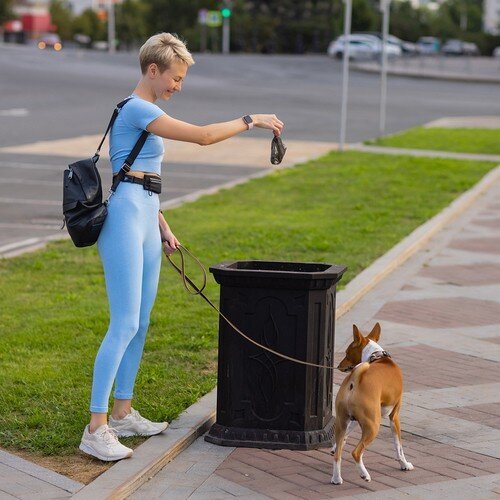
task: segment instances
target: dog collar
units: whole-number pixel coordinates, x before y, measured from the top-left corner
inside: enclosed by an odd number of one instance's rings
[[[391,357],[389,353],[388,352],[383,350],[384,351],[377,351],[371,354],[368,360],[368,363],[371,363],[379,359],[385,358],[389,358]]]

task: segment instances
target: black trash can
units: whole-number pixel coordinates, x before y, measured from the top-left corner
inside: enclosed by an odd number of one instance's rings
[[[312,367],[286,360],[251,343],[238,334],[224,319],[220,317],[217,402],[216,422],[205,437],[207,441],[220,445],[254,447],[272,449],[287,449],[306,450],[330,446],[333,436],[332,394],[333,370]],[[235,261],[218,264],[210,269],[220,286],[220,311],[244,333],[257,342],[285,355],[318,364],[333,366],[335,319],[336,285],[346,270],[345,266],[315,263],[252,261]]]

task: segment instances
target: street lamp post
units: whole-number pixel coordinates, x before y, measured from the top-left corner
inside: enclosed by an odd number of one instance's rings
[[[229,54],[230,50],[230,26],[231,8],[231,4],[230,0],[224,0],[224,6],[221,12],[223,20],[222,35],[222,50],[223,54]]]
[[[380,0],[380,9],[382,13],[382,40],[381,63],[381,79],[380,102],[379,125],[379,137],[385,134],[386,117],[387,84],[387,45],[389,26],[390,0]]]
[[[352,0],[343,0],[345,4],[344,21],[344,33],[343,56],[343,67],[342,90],[341,121],[340,137],[339,146],[339,151],[343,151],[346,137],[347,111],[348,88],[349,66],[349,37],[351,29],[352,5]]]
[[[115,53],[115,17],[114,4],[114,0],[108,0],[108,49],[109,53]]]

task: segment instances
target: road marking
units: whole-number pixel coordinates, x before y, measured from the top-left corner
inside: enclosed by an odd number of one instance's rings
[[[0,246],[0,254],[9,250],[12,250],[21,247],[38,243],[42,240],[39,238],[31,238],[29,239],[23,240],[19,242],[16,242],[12,243],[2,246]]]
[[[42,200],[30,199],[12,198],[0,197],[0,203],[21,204],[41,205],[50,206],[58,206],[62,204],[62,201],[50,200]]]
[[[30,163],[10,162],[0,161],[0,168],[15,168],[24,169],[47,170],[61,170],[65,168],[62,164],[61,166]]]
[[[36,224],[14,223],[0,223],[0,228],[4,228],[9,229],[11,228],[15,229],[19,228],[40,229],[46,230],[49,229],[60,229],[61,226],[53,224],[46,224],[44,225]],[[62,226],[62,221],[61,224]]]
[[[0,110],[0,116],[15,117],[22,117],[27,116],[29,115],[29,111],[25,108],[11,108],[13,109],[4,110]]]
[[[61,186],[61,182],[54,181],[40,180],[35,180],[18,178],[15,178],[11,179],[2,179],[2,184],[12,184],[33,185],[56,186]]]

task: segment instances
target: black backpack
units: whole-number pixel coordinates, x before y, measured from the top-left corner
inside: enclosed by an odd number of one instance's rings
[[[103,203],[102,198],[102,182],[97,166],[100,150],[107,135],[114,123],[120,110],[131,98],[127,98],[116,106],[105,133],[93,157],[78,161],[69,165],[64,172],[63,185],[63,208],[64,222],[62,228],[66,225],[69,234],[77,247],[91,246],[96,243],[108,212],[107,206],[111,197],[115,192],[117,187],[131,167],[150,133],[144,130],[125,161],[118,174],[114,179],[107,198]]]

